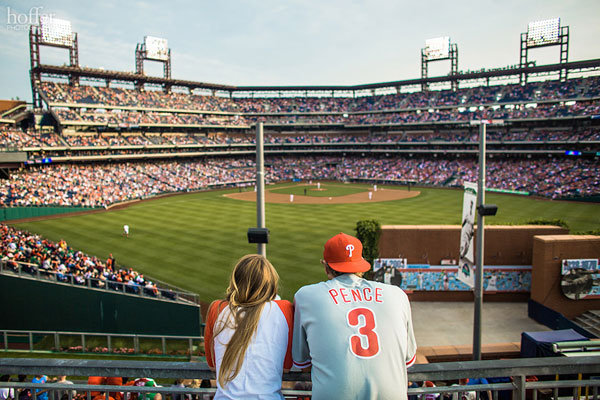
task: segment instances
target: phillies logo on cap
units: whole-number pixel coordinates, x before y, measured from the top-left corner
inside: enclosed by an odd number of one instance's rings
[[[346,250],[350,251],[349,252],[349,253],[348,257],[352,258],[352,253],[354,249],[354,245],[350,244],[349,243],[346,247]]]
[[[350,273],[357,272],[363,272],[369,270],[371,266],[362,256],[362,252],[363,246],[359,239],[343,233],[339,233],[327,241],[325,245],[323,256],[329,267],[337,271]]]

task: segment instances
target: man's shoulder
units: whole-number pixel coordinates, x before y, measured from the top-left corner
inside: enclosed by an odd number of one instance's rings
[[[303,286],[297,290],[296,295],[301,294],[308,293],[312,293],[310,292],[321,290],[326,286],[326,282],[323,281],[319,282]]]
[[[366,281],[371,284],[371,285],[384,288],[390,291],[395,291],[399,293],[405,293],[399,286],[392,284],[370,280]]]
[[[395,299],[395,301],[408,303],[409,301],[408,296],[405,291],[398,286],[391,284],[387,284],[382,282],[372,281],[368,281],[370,285],[376,288],[381,288],[384,292],[386,297],[389,298]]]
[[[305,301],[312,298],[320,293],[324,293],[327,291],[327,287],[326,282],[320,282],[303,286],[295,293],[294,298],[294,302],[297,302],[300,298],[300,300]]]

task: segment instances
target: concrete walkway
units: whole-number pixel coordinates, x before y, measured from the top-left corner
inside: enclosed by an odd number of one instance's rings
[[[414,329],[418,346],[439,346],[472,345],[473,337],[473,302],[411,302]],[[551,330],[527,317],[527,303],[504,303],[488,302],[483,304],[482,341],[483,345],[495,343],[520,342],[522,331],[546,331]]]

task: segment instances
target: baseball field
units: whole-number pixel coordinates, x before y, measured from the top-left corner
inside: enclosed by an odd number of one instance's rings
[[[243,254],[256,252],[256,245],[247,243],[247,228],[256,226],[256,210],[254,192],[232,189],[179,195],[135,203],[127,207],[103,212],[18,223],[16,227],[38,233],[54,241],[64,239],[72,247],[104,259],[112,252],[119,267],[131,267],[150,276],[199,294],[202,301],[208,302],[223,295],[232,266]],[[330,237],[340,232],[354,234],[356,221],[373,218],[383,224],[458,224],[461,217],[463,191],[451,189],[415,188],[380,186],[369,201],[367,195],[373,186],[327,182],[321,182],[319,190],[315,185],[286,183],[267,187],[266,224],[270,231],[270,242],[267,246],[267,255],[281,276],[281,297],[291,299],[300,286],[322,280],[324,276],[320,262],[323,244]],[[485,203],[495,203],[499,206],[498,216],[486,218],[487,224],[519,224],[534,219],[563,219],[572,232],[583,232],[600,228],[600,204],[543,200],[488,192]],[[122,236],[124,223],[130,226],[130,238]],[[358,201],[343,201],[349,197],[359,197]],[[290,194],[294,194],[294,201],[290,203]],[[280,200],[269,199],[276,194]]]

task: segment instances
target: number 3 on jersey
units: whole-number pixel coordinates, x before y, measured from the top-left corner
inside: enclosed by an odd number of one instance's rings
[[[350,351],[356,356],[360,358],[371,358],[376,356],[379,352],[379,340],[376,330],[375,332],[376,324],[375,315],[371,309],[364,307],[358,307],[350,310],[347,314],[347,323],[352,327],[357,329],[357,334],[350,336]]]

